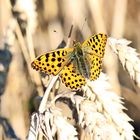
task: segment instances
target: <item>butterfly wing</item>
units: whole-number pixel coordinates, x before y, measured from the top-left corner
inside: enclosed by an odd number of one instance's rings
[[[104,55],[106,42],[107,40],[107,35],[105,34],[99,33],[101,34],[94,35],[90,37],[86,40],[84,41],[82,45],[82,49],[84,52],[93,54],[102,58]]]
[[[76,90],[81,88],[83,84],[84,86],[86,82],[84,77],[78,73],[78,71],[73,63],[68,64],[70,65],[65,66],[63,70],[61,71],[60,76],[62,80],[62,83],[66,85],[65,86],[73,90]]]
[[[72,48],[63,48],[65,49],[60,49],[53,51],[48,52],[36,58],[31,64],[31,65],[35,70],[39,70],[45,73],[49,74],[56,75],[63,69],[66,64],[70,61],[71,55],[74,49]]]
[[[90,78],[88,79],[92,80],[96,80],[99,76],[102,69],[102,59],[99,57],[94,55],[88,54],[87,53],[86,57],[90,63]]]
[[[104,55],[105,51],[105,48],[107,40],[107,35],[105,34],[100,33],[100,34],[95,35],[88,38],[82,45],[82,49],[85,55],[85,57],[89,63],[90,65],[90,80],[96,80],[99,76],[102,69],[102,59]]]

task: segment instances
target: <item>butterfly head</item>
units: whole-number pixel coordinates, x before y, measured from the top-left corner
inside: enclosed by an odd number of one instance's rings
[[[73,44],[74,48],[77,48],[81,47],[81,46],[80,42],[76,42],[74,39]]]

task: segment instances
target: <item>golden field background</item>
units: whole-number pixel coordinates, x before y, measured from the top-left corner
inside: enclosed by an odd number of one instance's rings
[[[67,41],[71,25],[74,24],[74,27],[71,40],[77,40],[82,42],[91,35],[100,32],[106,33],[110,36],[117,38],[125,38],[132,41],[131,47],[138,49],[136,50],[140,53],[140,0],[88,0],[35,0],[0,0],[0,95],[0,117],[1,121],[0,130],[0,139],[10,139],[6,134],[14,136],[14,134],[4,130],[5,126],[10,126],[6,123],[8,122],[18,138],[25,139],[28,133],[30,122],[30,116],[37,109],[35,101],[37,96],[42,96],[44,92],[44,88],[39,74],[31,69],[30,63],[36,56],[49,50],[57,49],[57,47],[63,40]],[[127,73],[125,72],[114,54],[107,47],[104,62],[104,72],[108,75],[110,82],[113,86],[113,90],[121,96],[125,98],[125,105],[128,110],[126,111],[130,117],[134,120],[133,124],[136,134],[140,136],[140,90],[129,77]]]

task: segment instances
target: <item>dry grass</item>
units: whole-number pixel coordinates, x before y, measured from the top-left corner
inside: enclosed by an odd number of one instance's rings
[[[1,125],[0,135],[0,139],[18,139],[18,137],[24,140],[29,132],[28,139],[42,139],[42,137],[51,140],[57,137],[57,139],[111,139],[134,139],[134,135],[133,128],[129,122],[132,121],[124,112],[125,108],[121,96],[122,94],[138,111],[128,111],[130,115],[139,117],[133,119],[134,123],[138,124],[139,131],[135,134],[139,135],[140,129],[139,118],[140,118],[139,101],[139,94],[140,80],[139,55],[134,48],[129,46],[130,42],[122,37],[124,36],[133,42],[131,45],[139,50],[140,41],[139,22],[140,10],[139,1],[122,0],[107,0],[109,1],[101,0],[98,1],[94,0],[60,0],[41,0],[39,1],[29,0],[4,1],[0,0],[0,47],[0,87],[1,101],[0,116],[4,116],[4,119],[0,117],[1,122],[6,119],[6,125]],[[109,34],[113,37],[108,39],[108,44],[106,48],[106,55],[104,59],[104,66],[109,79],[109,84],[106,80],[105,76],[101,74],[100,78],[96,81],[93,82],[89,81],[86,86],[82,88],[82,92],[78,93],[73,93],[61,85],[57,77],[52,78],[50,77],[43,80],[46,86],[47,85],[45,93],[41,80],[42,78],[39,73],[32,70],[30,66],[30,63],[37,55],[50,50],[56,49],[62,40],[66,40],[67,46],[71,45],[73,40],[83,41],[92,34],[102,32]],[[120,73],[118,65],[120,61],[127,76],[124,75],[124,73]],[[74,24],[73,32],[70,39],[68,39],[69,30],[72,24]],[[11,126],[11,131],[5,131],[5,128],[9,128],[8,120]],[[126,86],[126,90],[121,91],[122,86]],[[32,115],[30,126],[30,118],[33,111],[37,112]],[[64,102],[68,108],[66,110],[63,106]],[[40,97],[36,104],[36,97]],[[35,110],[36,105],[40,106]],[[128,74],[132,80],[128,79]],[[123,39],[115,39],[119,37]],[[70,117],[66,116],[70,113]],[[117,76],[119,72],[120,77]],[[132,94],[130,97],[130,90]]]
[[[32,115],[31,125],[28,137],[29,140],[37,138],[41,135],[45,137],[45,138],[49,140],[57,138],[58,139],[67,139],[69,140],[78,139],[78,135],[81,136],[81,139],[88,139],[80,134],[83,130],[84,135],[88,135],[90,139],[103,139],[107,140],[118,139],[133,139],[134,133],[133,131],[134,129],[129,122],[132,121],[122,110],[127,109],[123,106],[123,102],[121,98],[115,93],[111,90],[111,86],[107,81],[106,76],[102,73],[97,80],[92,82],[88,81],[87,85],[83,87],[82,92],[83,90],[83,96],[77,95],[71,92],[62,93],[56,96],[51,102],[42,100],[40,106],[44,103],[44,108],[39,108],[39,112]],[[72,104],[71,110],[73,115],[73,117],[69,119],[77,119],[76,125],[68,122],[69,117],[63,115],[64,110],[58,108],[56,103],[60,100],[65,98],[69,99]],[[47,91],[50,88],[48,87]],[[43,99],[44,98],[46,99],[44,95]],[[50,85],[51,87],[54,85]]]
[[[126,70],[128,72],[131,78],[134,82],[136,85],[137,86],[140,88],[140,57],[139,59],[140,54],[135,51],[137,50],[129,46],[128,45],[132,42],[125,39],[118,39],[118,40],[113,38],[109,38],[108,40],[108,44],[117,55],[125,71]]]

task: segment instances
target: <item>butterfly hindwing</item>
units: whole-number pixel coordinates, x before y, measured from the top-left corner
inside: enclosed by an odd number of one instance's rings
[[[75,67],[72,63],[68,65],[64,67],[65,68],[61,71],[60,76],[63,84],[64,82],[65,86],[73,90],[78,89],[79,89],[83,86],[81,85],[85,85],[86,82],[84,77],[78,73],[77,74],[76,69]]]
[[[31,66],[35,69],[43,72],[48,74],[57,75],[63,68],[68,62],[70,59],[71,53],[73,52],[73,48],[63,48],[65,49],[60,49],[49,52],[46,53],[36,58],[31,64]]]
[[[102,59],[99,57],[94,55],[88,54],[87,53],[86,58],[91,61],[89,61],[90,63],[90,78],[88,79],[92,80],[96,80],[99,76],[102,69]]]

